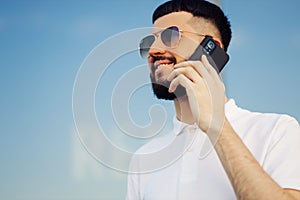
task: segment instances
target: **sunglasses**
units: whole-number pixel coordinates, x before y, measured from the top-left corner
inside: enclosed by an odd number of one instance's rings
[[[157,33],[149,35],[144,38],[140,41],[139,48],[139,52],[141,57],[143,58],[147,58],[149,54],[149,51],[152,45],[156,39],[157,38],[160,36],[162,42],[166,47],[171,48],[176,48],[178,45],[180,41],[181,37],[181,33],[184,32],[188,33],[193,34],[204,37],[208,35],[206,35],[197,33],[186,31],[181,30],[176,26],[171,26]]]

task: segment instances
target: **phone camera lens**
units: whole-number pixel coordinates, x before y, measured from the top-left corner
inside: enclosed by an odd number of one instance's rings
[[[207,44],[208,48],[212,50],[215,48],[215,45],[213,41],[209,41]]]

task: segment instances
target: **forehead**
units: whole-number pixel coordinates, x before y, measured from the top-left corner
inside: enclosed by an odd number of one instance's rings
[[[188,24],[188,23],[193,17],[193,15],[192,14],[187,12],[182,11],[180,12],[173,12],[169,14],[163,16],[159,18],[154,22],[153,27],[153,32],[158,29],[165,28],[176,25],[177,26],[181,29],[187,29],[185,28],[190,27]]]

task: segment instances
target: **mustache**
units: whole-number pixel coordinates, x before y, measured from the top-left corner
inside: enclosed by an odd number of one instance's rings
[[[168,60],[172,63],[177,63],[177,61],[175,57],[171,56],[154,56],[150,55],[149,58],[151,63],[153,63],[159,60]]]

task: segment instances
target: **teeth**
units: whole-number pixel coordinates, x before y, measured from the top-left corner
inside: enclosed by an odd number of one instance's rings
[[[171,63],[169,64],[161,64],[157,66],[166,66],[173,65]]]

